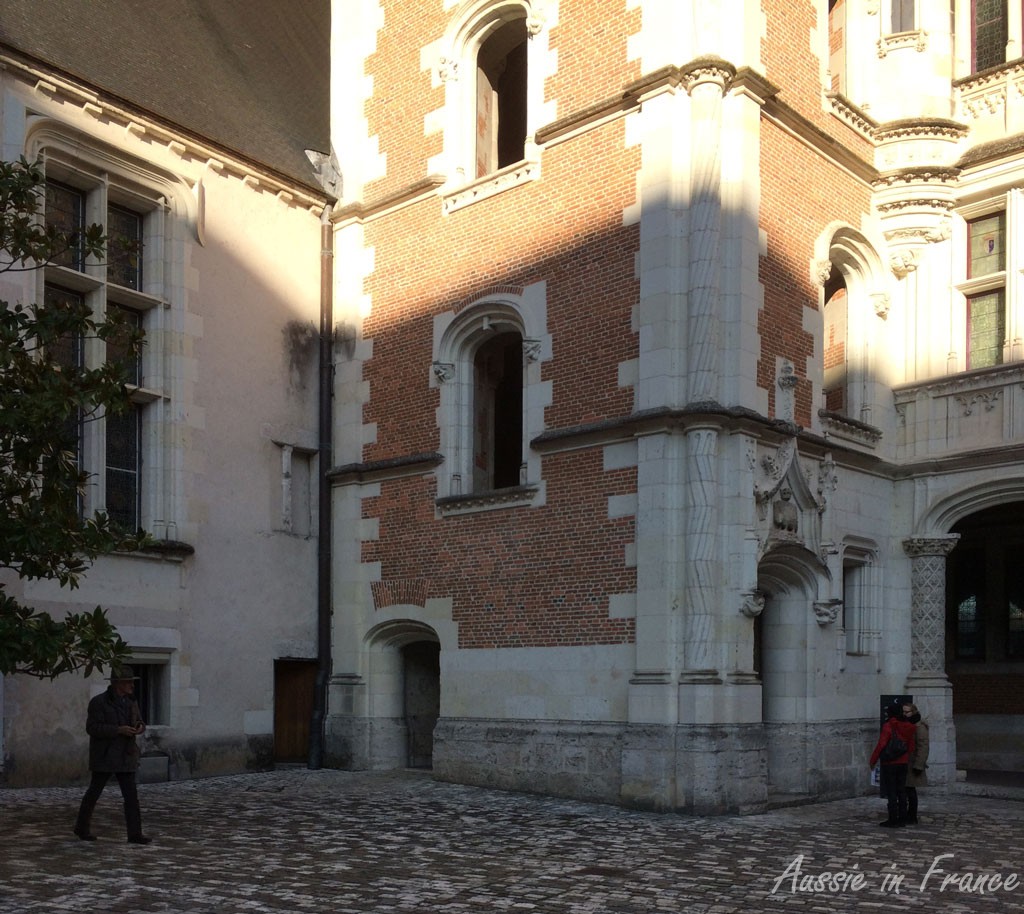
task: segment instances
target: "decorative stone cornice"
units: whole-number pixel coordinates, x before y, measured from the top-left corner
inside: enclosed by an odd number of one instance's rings
[[[422,453],[381,460],[347,464],[330,470],[327,474],[328,480],[334,485],[359,484],[425,474],[444,462],[444,456],[438,453]]]
[[[885,122],[874,127],[872,135],[876,141],[930,138],[943,138],[953,140],[965,139],[969,132],[969,128],[960,122],[949,119],[910,118]]]
[[[512,487],[476,493],[453,495],[437,499],[435,503],[440,513],[444,516],[471,512],[489,508],[508,507],[531,504],[539,489],[538,485],[522,485]]]
[[[904,185],[938,184],[943,185],[956,183],[962,170],[954,166],[915,166],[884,172],[878,175],[872,182],[876,189]]]
[[[875,447],[884,435],[881,430],[868,424],[828,410],[819,410],[818,414],[821,421],[823,430],[827,437],[833,435],[840,438],[857,442],[870,447]]]
[[[849,126],[866,138],[872,138],[879,125],[870,116],[841,93],[832,92],[826,94],[826,98],[830,103],[833,113]]]
[[[905,48],[912,48],[922,53],[926,48],[928,33],[924,30],[912,31],[881,37],[877,42],[877,52],[879,58],[885,58],[890,51]]]

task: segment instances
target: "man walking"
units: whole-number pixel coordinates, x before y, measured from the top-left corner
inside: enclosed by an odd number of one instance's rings
[[[73,832],[83,841],[97,840],[89,829],[93,810],[112,773],[116,777],[123,797],[128,843],[147,844],[152,840],[142,833],[141,814],[136,785],[136,773],[139,763],[139,750],[135,738],[145,731],[137,702],[133,699],[135,675],[131,667],[122,667],[111,671],[110,684],[106,691],[94,697],[89,703],[86,728],[90,738],[89,751],[89,766],[92,773],[90,784],[82,800]]]

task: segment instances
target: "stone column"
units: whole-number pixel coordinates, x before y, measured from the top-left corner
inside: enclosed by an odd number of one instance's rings
[[[959,540],[959,535],[950,534],[931,537],[914,537],[903,541],[904,550],[911,560],[911,669],[905,684],[905,691],[912,695],[929,727],[930,737],[930,752],[928,774],[930,785],[952,785],[956,776],[956,742],[952,711],[952,687],[945,672],[946,558]]]

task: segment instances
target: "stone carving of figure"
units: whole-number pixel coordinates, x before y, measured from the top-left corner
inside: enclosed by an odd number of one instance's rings
[[[796,506],[792,501],[792,490],[787,486],[783,486],[779,493],[779,499],[774,502],[773,509],[773,522],[775,529],[791,534],[797,533],[798,527],[798,511]]]

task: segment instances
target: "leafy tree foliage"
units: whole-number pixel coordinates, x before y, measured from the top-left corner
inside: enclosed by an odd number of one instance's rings
[[[104,513],[84,514],[82,508],[88,476],[78,463],[78,445],[82,427],[96,417],[129,410],[128,369],[136,360],[142,344],[141,333],[113,314],[99,319],[82,300],[59,296],[41,305],[0,302],[0,674],[21,673],[48,679],[81,669],[86,675],[125,660],[128,648],[99,606],[92,612],[69,613],[58,619],[23,604],[8,592],[15,580],[54,580],[72,590],[96,557],[113,551],[138,548],[146,543],[144,534],[119,529]],[[70,250],[102,260],[107,240],[98,224],[70,234],[43,222],[41,215],[45,192],[40,165],[24,160],[0,163],[0,274],[41,269]],[[115,358],[98,367],[89,367],[67,357],[70,347],[92,338],[107,341]]]

